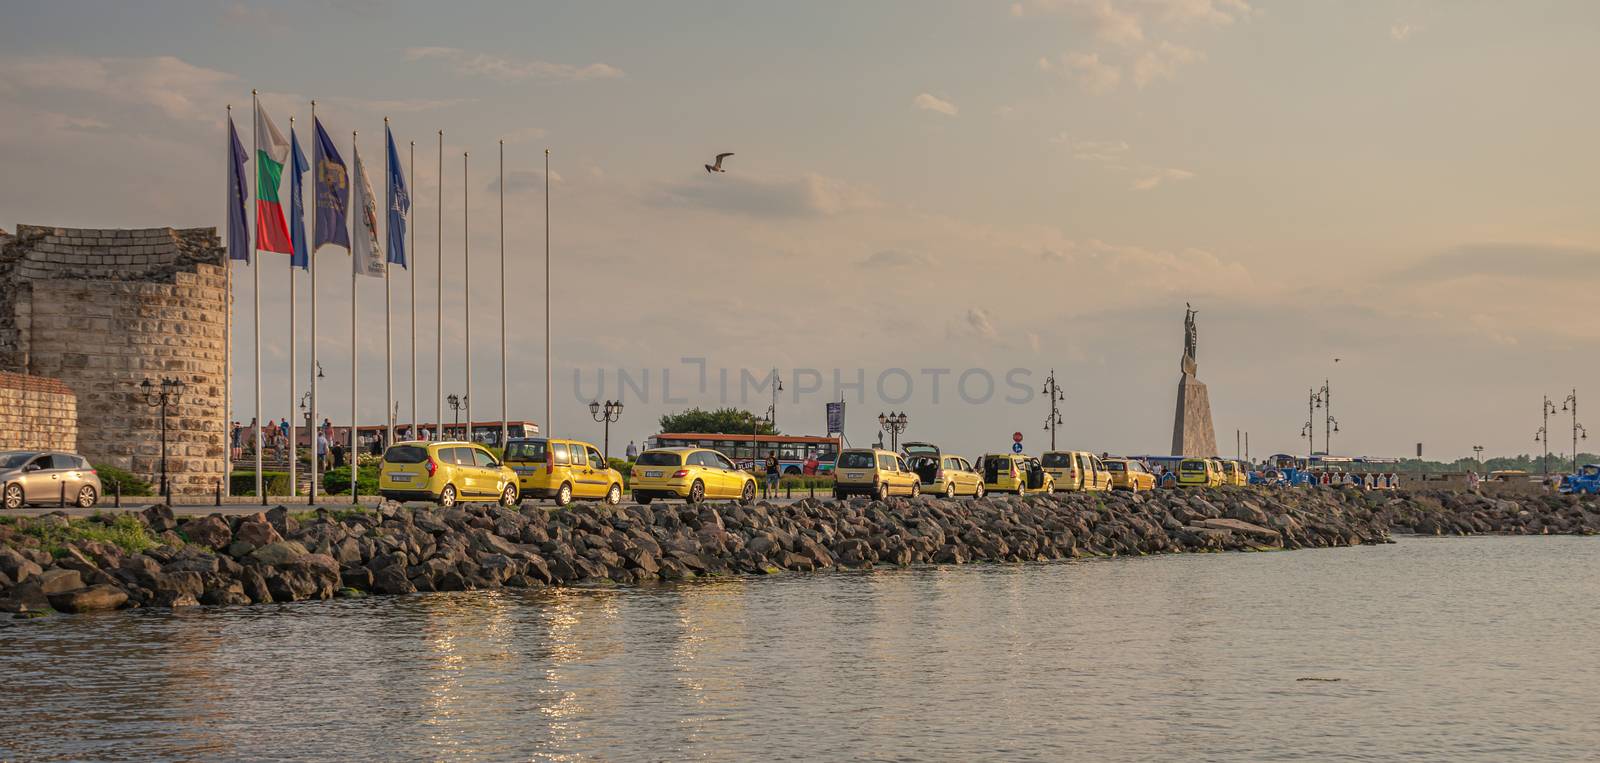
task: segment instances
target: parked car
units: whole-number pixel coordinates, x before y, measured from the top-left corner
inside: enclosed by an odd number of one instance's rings
[[[989,492],[1011,492],[1021,496],[1031,492],[1050,493],[1054,491],[1054,478],[1037,458],[1023,454],[1009,453],[985,454],[981,459],[984,489]]]
[[[981,475],[963,458],[945,454],[936,446],[928,443],[914,442],[903,445],[907,464],[919,477],[921,492],[952,498],[959,496],[982,497],[984,490]]]
[[[1110,458],[1102,461],[1111,475],[1111,489],[1137,493],[1156,489],[1156,477],[1145,465],[1142,461],[1126,458]]]
[[[910,469],[904,458],[888,450],[872,449],[847,449],[840,452],[836,460],[834,498],[841,498],[853,495],[869,495],[881,500],[892,495],[918,496],[921,491],[921,478]]]
[[[15,450],[0,452],[0,505],[7,509],[20,509],[31,503],[59,503],[63,501],[82,508],[90,508],[96,504],[103,488],[96,471],[83,456],[59,451]]]
[[[1563,478],[1560,487],[1560,492],[1568,494],[1587,494],[1591,495],[1600,494],[1600,465],[1592,464],[1584,464],[1575,474],[1567,475]]]
[[[757,488],[756,481],[751,473],[738,469],[728,457],[719,451],[699,448],[679,447],[648,449],[638,456],[630,473],[630,487],[635,500],[642,504],[648,504],[657,498],[681,498],[696,504],[707,498],[738,499],[745,502],[754,501]]]
[[[410,441],[395,444],[385,450],[379,473],[379,492],[383,497],[395,500],[428,500],[448,509],[465,500],[495,500],[510,507],[519,501],[517,475],[483,446],[475,443]]]
[[[1045,453],[1039,461],[1052,477],[1056,488],[1065,491],[1087,491],[1091,492],[1108,491],[1112,488],[1112,474],[1098,457],[1091,453],[1083,451],[1051,451]]]
[[[1223,480],[1216,459],[1204,458],[1185,458],[1178,463],[1176,484],[1181,487],[1208,487],[1219,486]]]
[[[620,503],[623,491],[623,474],[607,465],[598,448],[588,442],[555,438],[514,438],[509,440],[504,453],[505,464],[516,473],[519,492],[523,498],[550,498],[559,506],[566,506],[575,500],[602,500],[613,505]]]

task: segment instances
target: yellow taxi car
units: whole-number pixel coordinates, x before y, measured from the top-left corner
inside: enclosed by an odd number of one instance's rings
[[[834,471],[835,479],[834,498],[843,498],[853,495],[867,495],[882,500],[892,495],[917,496],[921,494],[921,480],[918,474],[911,470],[905,459],[890,451],[877,449],[847,449],[841,451],[836,459]]]
[[[620,503],[622,496],[623,475],[608,465],[597,448],[588,442],[555,438],[516,438],[508,441],[504,461],[517,474],[520,493],[525,497],[554,499],[556,506],[566,506],[575,500],[601,500],[614,505]]]
[[[1235,460],[1224,460],[1222,464],[1223,468],[1223,485],[1244,486],[1248,484],[1248,468],[1240,462]]]
[[[379,492],[384,498],[401,501],[424,500],[436,502],[444,508],[451,508],[460,501],[477,500],[498,500],[502,505],[511,506],[519,502],[518,476],[483,446],[468,442],[407,441],[394,444],[385,450],[378,478]]]
[[[918,475],[921,492],[952,498],[960,496],[982,497],[984,490],[982,478],[965,459],[943,453],[937,446],[928,443],[914,442],[905,444],[902,448],[910,469]]]
[[[1050,451],[1041,456],[1041,464],[1054,480],[1056,487],[1064,491],[1077,491],[1102,492],[1111,490],[1113,475],[1099,458],[1092,453],[1081,451]]]
[[[691,503],[698,503],[708,498],[733,499],[749,502],[756,498],[757,484],[753,475],[739,468],[720,451],[690,447],[647,449],[638,456],[630,475],[630,487],[635,500],[642,504],[648,504],[658,498],[682,498]]]
[[[1044,468],[1039,459],[1022,454],[1011,453],[985,454],[980,460],[984,489],[989,492],[1011,492],[1021,496],[1031,492],[1053,493],[1055,484],[1054,477]]]
[[[1219,467],[1215,459],[1186,457],[1177,464],[1177,485],[1181,487],[1209,487],[1221,485],[1221,476]]]
[[[1154,490],[1156,486],[1156,477],[1141,460],[1125,458],[1110,458],[1103,461],[1111,476],[1111,485],[1113,490],[1132,492],[1136,493]]]

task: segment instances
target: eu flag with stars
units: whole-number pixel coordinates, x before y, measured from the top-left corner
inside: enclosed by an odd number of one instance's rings
[[[309,265],[309,254],[305,233],[302,186],[303,176],[308,169],[308,164],[299,144],[297,134],[291,128],[291,218],[290,223],[292,247],[291,268],[307,269]]]
[[[407,268],[405,243],[406,219],[410,204],[406,180],[402,172],[395,143],[391,132],[386,123],[385,128],[387,140],[388,167],[387,188],[387,222],[386,226],[387,250],[387,262]]]

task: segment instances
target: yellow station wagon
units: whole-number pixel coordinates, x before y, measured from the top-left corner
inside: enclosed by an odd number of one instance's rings
[[[1138,493],[1156,489],[1156,478],[1141,460],[1125,458],[1110,458],[1104,460],[1104,464],[1111,474],[1111,489]]]
[[[918,496],[921,491],[921,478],[912,471],[904,459],[890,451],[875,449],[848,449],[840,452],[834,469],[835,479],[834,498],[843,498],[852,495],[869,495],[881,500],[891,495]]]
[[[739,469],[722,452],[706,449],[681,447],[649,449],[639,455],[630,474],[630,485],[635,500],[645,505],[658,498],[681,498],[696,504],[707,498],[736,499],[746,502],[754,501],[757,489],[756,480],[750,473]]]
[[[1218,462],[1214,459],[1204,458],[1185,458],[1177,465],[1177,484],[1181,487],[1208,487],[1221,485],[1223,478]]]
[[[1054,478],[1042,465],[1038,459],[1023,454],[1002,453],[984,455],[980,460],[980,471],[986,492],[1011,492],[1021,496],[1031,492],[1050,493],[1054,491]]]
[[[621,502],[623,478],[621,473],[609,467],[598,449],[588,442],[555,438],[519,438],[509,440],[505,452],[505,462],[517,475],[522,496],[554,499],[556,506],[566,506],[574,500],[601,500],[614,505]]]
[[[982,477],[964,458],[944,454],[937,446],[926,443],[914,442],[905,444],[902,448],[906,455],[906,462],[919,478],[921,492],[952,498],[959,496],[981,497],[984,492]]]
[[[1041,463],[1054,480],[1057,488],[1066,491],[1102,492],[1112,490],[1112,474],[1105,466],[1098,457],[1091,453],[1082,451],[1051,451],[1044,454],[1041,459]]]
[[[515,505],[519,498],[517,475],[484,447],[475,443],[411,441],[398,443],[386,449],[379,473],[379,492],[385,498],[402,501],[417,500],[433,501],[445,508],[453,507],[458,501],[479,500],[498,500],[503,506]]]

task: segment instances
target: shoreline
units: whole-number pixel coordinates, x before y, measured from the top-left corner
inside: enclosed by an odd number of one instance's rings
[[[446,511],[387,503],[373,509],[292,513],[286,506],[244,515],[213,514],[180,520],[165,506],[86,519],[62,516],[0,517],[0,610],[21,617],[139,607],[219,606],[420,592],[575,585],[621,585],[711,577],[913,565],[1022,562],[1175,553],[1282,550],[1389,543],[1391,534],[1600,534],[1600,502],[1544,495],[1515,501],[1441,492],[1365,493],[1351,489],[1212,488],[1144,493],[1077,493],[951,501],[933,498],[870,500],[802,499],[784,503],[636,505],[577,504],[564,510],[472,504]]]

